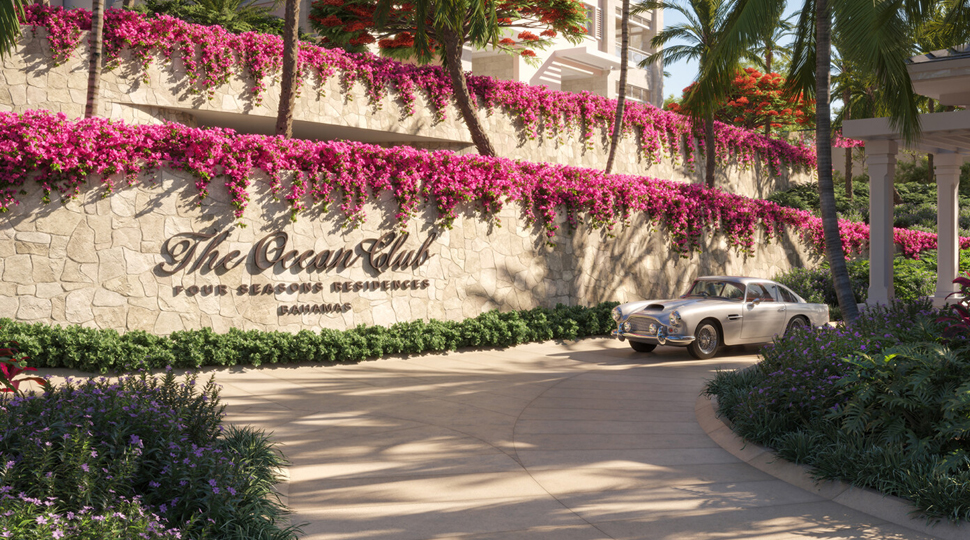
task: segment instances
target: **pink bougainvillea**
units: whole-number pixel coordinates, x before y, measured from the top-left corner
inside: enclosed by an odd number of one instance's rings
[[[253,78],[253,100],[257,105],[265,91],[266,78],[278,74],[281,64],[282,41],[278,36],[250,33],[234,35],[216,26],[199,26],[166,16],[150,17],[117,8],[105,11],[104,44],[109,68],[118,64],[125,50],[145,68],[155,58],[181,58],[193,89],[211,98],[216,88],[227,81],[234,71]],[[526,137],[559,139],[578,130],[586,144],[592,146],[595,131],[611,128],[616,109],[615,101],[595,94],[552,91],[545,87],[478,76],[468,76],[469,89],[483,107],[504,110],[520,117]],[[440,67],[411,65],[368,54],[352,54],[301,43],[299,71],[319,89],[326,80],[339,73],[344,84],[363,82],[372,101],[380,100],[392,89],[401,100],[407,113],[413,115],[416,91],[423,91],[438,120],[443,118],[453,95],[450,79]],[[686,117],[648,105],[629,103],[624,118],[624,133],[635,137],[648,161],[656,162],[665,157],[692,165],[693,154],[683,148],[703,147],[703,137],[697,137]],[[744,129],[716,123],[716,153],[721,162],[734,161],[744,167],[759,163],[776,175],[786,168],[814,169],[816,161],[814,150],[791,145]],[[64,63],[80,44],[82,32],[90,28],[90,11],[32,4],[25,8],[24,23],[48,29],[54,63]]]
[[[200,198],[223,186],[230,192],[237,218],[242,216],[249,200],[251,173],[263,170],[272,180],[275,194],[290,204],[293,216],[311,204],[327,205],[338,200],[349,225],[365,219],[362,206],[368,199],[389,191],[398,203],[397,219],[404,225],[423,203],[436,207],[443,225],[450,225],[460,208],[492,216],[507,203],[520,203],[526,217],[543,225],[551,242],[557,233],[560,213],[571,226],[581,216],[593,226],[611,228],[640,212],[669,232],[673,250],[685,257],[700,249],[704,230],[721,233],[731,246],[744,253],[752,252],[759,228],[771,239],[791,226],[809,246],[822,250],[821,220],[810,213],[691,184],[627,175],[604,175],[601,171],[554,164],[532,163],[439,151],[429,152],[407,147],[386,148],[355,142],[319,142],[258,135],[238,135],[230,130],[190,128],[180,124],[132,125],[99,118],[73,121],[46,111],[30,111],[22,114],[0,113],[0,210],[7,211],[30,183],[41,185],[47,201],[53,191],[65,199],[78,194],[90,177],[97,178],[110,190],[112,177],[125,176],[129,185],[154,168],[168,167],[193,173]],[[936,246],[936,234],[897,229],[894,238],[910,258]],[[869,230],[864,223],[840,222],[843,242],[849,255],[860,252],[868,246]],[[284,179],[282,171],[299,171]],[[963,238],[960,245],[970,247],[970,239]]]

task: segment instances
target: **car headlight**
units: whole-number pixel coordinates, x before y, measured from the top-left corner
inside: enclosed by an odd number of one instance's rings
[[[619,322],[622,318],[622,312],[619,307],[614,307],[611,313],[614,320],[614,321]]]
[[[676,311],[672,311],[669,316],[669,323],[672,328],[680,328],[682,321],[681,315]]]
[[[627,322],[622,323],[621,327],[622,331],[626,333],[630,333],[632,329],[632,325],[629,321],[625,321]]]

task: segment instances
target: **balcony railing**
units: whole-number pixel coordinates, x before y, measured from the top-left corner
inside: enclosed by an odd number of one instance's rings
[[[629,65],[638,65],[642,61],[646,60],[649,55],[647,52],[632,47],[628,47],[628,54],[627,56]],[[616,45],[615,50],[615,55],[622,58],[622,50],[620,45]]]

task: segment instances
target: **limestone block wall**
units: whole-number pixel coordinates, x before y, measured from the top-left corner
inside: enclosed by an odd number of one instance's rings
[[[237,73],[207,96],[201,87],[192,86],[179,57],[170,58],[156,57],[145,72],[140,62],[125,56],[117,66],[103,74],[101,115],[134,123],[180,122],[191,126],[218,125],[246,132],[272,133],[277,112],[280,86],[268,75],[263,82],[266,89],[260,103],[253,96],[254,80]],[[411,115],[398,95],[391,92],[377,103],[372,103],[362,82],[345,89],[338,74],[318,86],[313,74],[305,83],[296,105],[295,130],[297,137],[324,139],[341,138],[381,144],[410,144],[430,149],[447,149],[467,153],[475,152],[465,126],[455,106],[447,106],[444,121],[437,121],[420,91]],[[14,52],[3,59],[0,110],[19,112],[29,109],[49,109],[73,118],[82,117],[86,98],[87,77],[86,44],[78,49],[61,66],[53,66],[46,30],[25,30]],[[478,111],[500,157],[603,169],[608,154],[608,133],[604,130],[595,133],[590,146],[577,128],[562,134],[547,134],[531,140],[518,117],[504,110]],[[741,167],[736,163],[725,163],[717,172],[718,185],[727,191],[760,199],[795,182],[811,181],[811,173],[787,171],[775,178],[766,166]],[[702,169],[666,160],[653,164],[642,154],[634,138],[627,135],[620,144],[614,172],[697,183],[702,181]]]
[[[509,203],[494,220],[463,209],[451,229],[436,227],[434,209],[426,209],[402,231],[395,232],[396,205],[388,198],[371,201],[365,208],[368,218],[359,229],[345,228],[339,211],[308,210],[295,224],[289,220],[288,206],[273,199],[265,179],[255,179],[257,189],[239,227],[224,189],[216,189],[198,206],[194,180],[184,173],[163,169],[154,173],[154,188],[146,176],[133,188],[121,188],[104,198],[100,188],[88,188],[74,201],[42,204],[39,190],[32,186],[20,205],[0,217],[0,315],[22,321],[164,333],[208,326],[221,333],[231,328],[293,331],[429,319],[461,320],[491,309],[511,310],[562,304],[590,305],[606,300],[625,301],[678,294],[697,275],[732,274],[770,277],[794,267],[813,264],[813,258],[793,239],[757,244],[754,257],[740,257],[719,238],[707,238],[704,253],[687,260],[670,251],[668,234],[635,215],[630,227],[616,229],[613,236],[582,226],[572,234],[560,233],[549,246],[542,227],[526,224],[520,207]]]

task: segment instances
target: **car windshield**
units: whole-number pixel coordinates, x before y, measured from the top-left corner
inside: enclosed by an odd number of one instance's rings
[[[731,281],[711,280],[698,280],[693,283],[689,291],[682,297],[708,297],[725,299],[735,301],[741,301],[744,297],[744,287]]]

